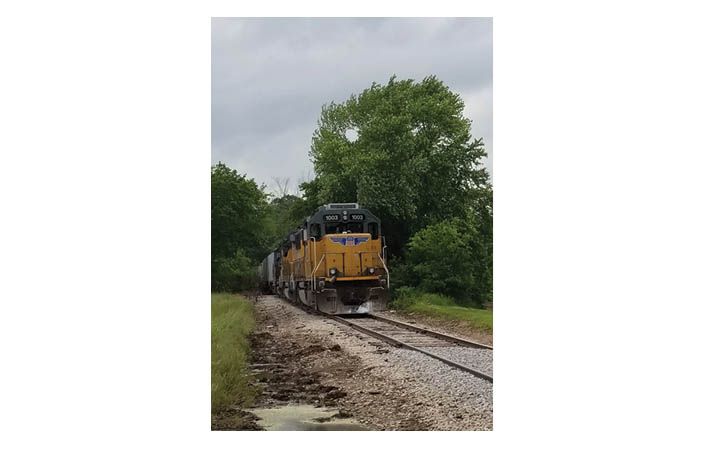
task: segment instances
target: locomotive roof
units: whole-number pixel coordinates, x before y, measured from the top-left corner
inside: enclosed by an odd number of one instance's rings
[[[306,228],[313,224],[318,224],[329,223],[324,220],[324,215],[329,214],[335,214],[342,215],[339,220],[330,222],[339,223],[344,223],[353,221],[351,214],[360,214],[364,215],[363,221],[367,221],[381,223],[380,219],[365,208],[360,208],[357,203],[331,203],[319,207],[318,211],[305,219],[307,220],[296,230],[289,232],[286,240],[281,243],[279,247],[289,247],[296,237]],[[349,219],[343,219],[343,213],[347,213]]]
[[[359,209],[359,205],[356,203],[330,203],[332,204],[327,204],[319,207],[319,211],[327,210],[340,209],[340,210],[345,209]]]
[[[307,218],[306,223],[309,225],[315,223],[324,223],[324,214],[336,214],[344,216],[348,215],[348,219],[342,219],[338,222],[348,222],[352,221],[351,214],[363,214],[366,220],[370,219],[372,221],[380,223],[380,220],[367,209],[358,207],[360,206],[356,203],[334,203],[321,206],[315,214]]]

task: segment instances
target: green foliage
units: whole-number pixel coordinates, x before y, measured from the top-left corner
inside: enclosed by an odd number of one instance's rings
[[[405,286],[396,290],[395,299],[391,302],[390,306],[396,309],[408,309],[418,303],[424,303],[439,306],[457,306],[457,304],[453,298],[444,295],[426,292],[414,287],[409,286]]]
[[[238,292],[253,289],[257,284],[257,263],[244,255],[242,250],[238,249],[233,257],[229,258],[218,258],[212,261],[212,291],[219,292]]]
[[[289,194],[278,198],[273,198],[269,205],[269,215],[271,223],[270,240],[270,248],[272,249],[278,246],[287,236],[291,232],[300,226],[307,217],[316,211],[306,212],[306,201],[299,197]]]
[[[410,283],[410,275],[409,266],[405,263],[404,259],[399,257],[388,261],[388,263],[390,274],[390,296],[393,298],[397,298],[400,289],[409,287]]]
[[[253,261],[259,261],[268,251],[270,237],[266,235],[265,230],[270,227],[268,212],[267,195],[257,185],[253,179],[248,179],[222,163],[218,163],[211,169],[211,190],[212,260],[223,258],[234,258],[238,249]]]
[[[392,299],[389,304],[390,308],[395,309],[406,310],[417,302],[417,297],[421,294],[414,287],[408,286],[403,286],[394,290],[391,294]]]
[[[248,358],[249,346],[248,337],[255,327],[255,312],[252,304],[243,297],[229,294],[212,294],[211,299],[211,407],[213,413],[224,410],[233,405],[248,406],[255,399],[255,393],[250,384],[248,374]]]
[[[475,218],[469,219],[451,219],[431,225],[416,233],[409,242],[406,258],[408,283],[426,292],[440,293],[455,298],[463,305],[478,306],[491,299],[492,277],[491,233],[485,236],[482,232],[484,227]]]
[[[310,154],[313,161],[316,178],[311,182],[302,184],[308,203],[315,205],[331,202],[358,202],[381,218],[388,245],[393,253],[400,255],[408,237],[426,226],[454,217],[464,217],[476,208],[480,190],[488,189],[488,173],[480,164],[480,159],[486,156],[482,141],[471,139],[470,121],[463,116],[464,102],[433,75],[420,82],[397,80],[393,76],[385,86],[374,83],[357,97],[353,95],[343,104],[332,103],[323,107],[318,129],[314,133]],[[357,133],[357,138],[351,141],[349,132]]]
[[[268,253],[271,237],[267,232],[271,227],[266,194],[257,185],[253,179],[249,179],[223,164],[219,163],[211,168],[211,204],[212,290],[233,292],[252,288],[256,283],[256,267],[260,260]]]

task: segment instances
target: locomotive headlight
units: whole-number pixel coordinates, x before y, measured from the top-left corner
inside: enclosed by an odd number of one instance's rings
[[[368,270],[368,271],[370,274],[374,274],[375,270],[375,268],[374,267],[370,267]]]
[[[336,274],[337,273],[337,269],[333,268],[332,267],[329,271],[330,275],[332,276]]]

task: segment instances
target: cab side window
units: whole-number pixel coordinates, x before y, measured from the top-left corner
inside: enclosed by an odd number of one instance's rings
[[[313,237],[318,241],[321,237],[321,228],[320,224],[312,224],[310,228],[310,236]]]
[[[370,234],[372,239],[374,240],[378,239],[379,235],[378,224],[374,222],[372,222],[368,224],[368,231]]]

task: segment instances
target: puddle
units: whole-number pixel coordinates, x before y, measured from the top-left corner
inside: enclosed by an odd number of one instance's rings
[[[338,413],[338,409],[328,408],[317,408],[311,405],[288,405],[279,408],[261,409],[250,409],[249,411],[256,415],[260,418],[259,425],[269,431],[368,431],[369,429],[350,418],[342,418],[344,419],[333,418],[328,421],[320,423],[315,419],[327,419]]]

